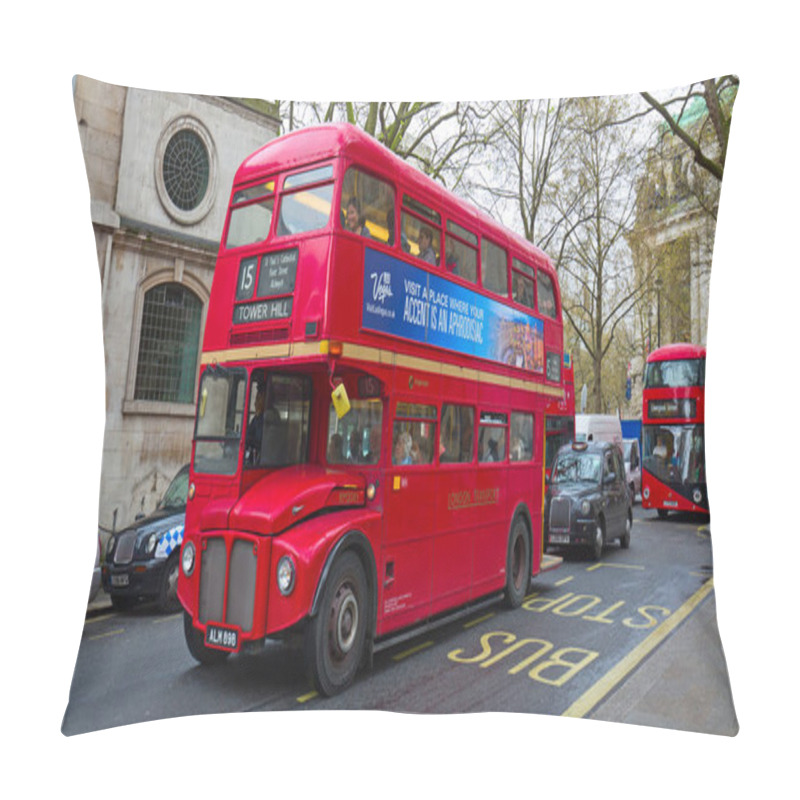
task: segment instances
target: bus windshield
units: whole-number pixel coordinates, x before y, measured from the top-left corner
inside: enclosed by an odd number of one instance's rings
[[[209,368],[203,375],[199,395],[195,439],[194,470],[200,473],[231,475],[237,471],[246,381],[246,372],[242,369]]]
[[[663,482],[688,484],[705,482],[704,437],[704,425],[648,425],[643,427],[643,464],[645,468]]]
[[[670,388],[696,386],[702,386],[704,382],[704,359],[684,359],[682,360],[654,361],[647,365],[644,388]]]

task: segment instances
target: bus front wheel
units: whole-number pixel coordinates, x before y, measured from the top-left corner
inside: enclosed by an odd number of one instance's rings
[[[522,516],[517,516],[512,526],[508,546],[506,572],[505,603],[510,608],[516,608],[520,606],[527,592],[531,573],[531,549],[527,526]]]
[[[368,590],[367,581],[361,561],[354,552],[346,552],[335,560],[326,583],[319,611],[309,624],[306,634],[306,659],[312,681],[321,694],[331,696],[345,689],[352,683],[363,659],[368,617]]]
[[[210,665],[220,663],[228,657],[229,653],[225,651],[207,647],[204,642],[203,634],[193,626],[191,617],[188,613],[184,611],[184,633],[187,646],[191,654],[195,660],[204,665]]]

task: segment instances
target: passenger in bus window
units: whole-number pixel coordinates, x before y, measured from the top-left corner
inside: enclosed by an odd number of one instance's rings
[[[264,423],[270,424],[280,422],[280,416],[272,403],[267,401],[267,392],[264,384],[259,384],[256,393],[253,415],[249,422],[246,437],[246,461],[252,464],[258,462],[261,454]]]
[[[348,202],[346,208],[346,216],[345,223],[347,230],[367,237],[371,236],[366,225],[358,204],[355,198],[351,198]]]
[[[409,431],[402,431],[396,436],[393,452],[393,463],[396,465],[408,465],[412,463],[411,452],[413,442]]]
[[[349,441],[350,449],[350,463],[358,463],[362,461],[362,435],[360,430],[356,428],[351,432]]]
[[[424,227],[420,230],[419,249],[419,258],[428,263],[435,265],[437,264],[437,259],[436,254],[432,246],[433,236],[432,232],[428,227]]]
[[[338,433],[333,433],[329,440],[327,454],[327,459],[328,463],[342,463],[344,460],[343,443],[343,439],[342,435]]]
[[[457,275],[458,273],[458,259],[454,249],[452,240],[447,236],[446,242],[445,265],[447,270]]]
[[[381,432],[379,426],[374,426],[370,429],[369,436],[369,450],[364,459],[366,463],[374,464],[378,463],[380,455],[380,446]]]

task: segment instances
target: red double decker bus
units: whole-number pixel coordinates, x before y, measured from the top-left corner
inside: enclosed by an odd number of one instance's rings
[[[440,187],[351,125],[331,125],[297,131],[275,140],[248,158],[237,171],[215,271],[204,338],[179,589],[188,649],[201,664],[219,660],[249,643],[301,634],[310,675],[319,691],[330,695],[346,687],[386,637],[477,600],[503,593],[510,607],[521,604],[533,575],[558,562],[542,553],[542,499],[546,408],[555,401],[574,416],[572,392],[566,393],[560,294],[555,273],[545,254]]]
[[[665,517],[670,510],[709,513],[706,480],[704,434],[704,392],[706,351],[704,347],[688,344],[673,344],[656,349],[648,356],[644,380],[642,425],[643,445],[642,480],[642,503],[644,508],[656,508],[660,517]]]

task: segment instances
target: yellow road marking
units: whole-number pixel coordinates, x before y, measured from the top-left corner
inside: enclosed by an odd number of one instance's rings
[[[463,625],[463,628],[466,629],[473,627],[495,616],[495,612],[491,612],[468,622]]]
[[[92,624],[101,621],[109,619],[115,616],[114,612],[109,614],[107,614],[95,617],[85,619],[85,625]]]
[[[154,620],[153,619],[153,624],[158,624],[176,619],[182,616],[182,611],[174,614]]]
[[[563,712],[562,716],[580,718],[586,716],[600,702],[661,643],[679,624],[685,620],[713,589],[713,578],[711,578],[672,615],[662,622],[659,626],[568,708]]]
[[[124,633],[125,629],[117,629],[100,634],[95,635],[87,638],[91,640],[95,640]]]
[[[423,650],[426,649],[434,644],[434,641],[430,640],[403,652],[393,656],[393,661],[398,661],[402,660]]]
[[[308,693],[297,698],[297,703],[304,703],[318,696],[318,691],[312,691]]]
[[[646,568],[641,565],[634,565],[619,563],[613,563],[599,562],[589,567],[585,570],[589,572],[605,567],[611,568],[628,569],[643,570]]]
[[[575,576],[568,576],[556,582],[555,586],[560,586],[565,584],[573,580]]]

